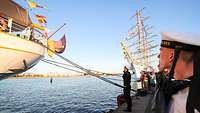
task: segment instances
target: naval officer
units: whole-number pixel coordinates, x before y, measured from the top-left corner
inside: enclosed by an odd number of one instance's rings
[[[163,32],[161,33],[162,39],[159,57],[159,71],[161,72],[165,70],[170,70],[165,77],[165,78],[156,91],[155,95],[151,102],[149,104],[146,110],[146,113],[199,113],[200,111],[200,36],[189,33],[181,33]]]
[[[131,84],[130,86],[131,82],[131,75],[127,67],[125,65],[124,69],[123,73],[124,71],[124,73],[122,77],[123,78],[124,86],[126,88],[123,89],[124,93],[124,97],[127,104],[127,109],[124,110],[127,112],[131,112],[132,110],[132,102],[130,94],[131,88]]]

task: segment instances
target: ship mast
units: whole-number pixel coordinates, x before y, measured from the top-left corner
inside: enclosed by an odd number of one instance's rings
[[[157,54],[158,53],[154,53],[153,49],[157,47],[159,45],[156,45],[153,39],[153,38],[157,36],[150,32],[150,30],[154,27],[143,24],[145,23],[143,22],[150,18],[148,17],[142,17],[141,12],[142,12],[144,8],[140,10],[137,10],[134,16],[131,16],[136,19],[136,23],[135,26],[131,27],[128,32],[128,36],[121,42],[121,46],[126,60],[127,60],[130,65],[131,69],[135,69],[135,71],[138,71],[145,70],[149,67],[152,67],[152,58],[156,56]],[[139,74],[138,72],[135,74]]]

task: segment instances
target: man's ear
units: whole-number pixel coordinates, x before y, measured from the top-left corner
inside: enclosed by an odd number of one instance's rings
[[[171,52],[169,57],[170,61],[170,63],[172,63],[174,58],[174,52]]]

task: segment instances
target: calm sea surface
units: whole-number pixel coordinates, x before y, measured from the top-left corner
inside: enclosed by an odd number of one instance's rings
[[[57,78],[53,78],[53,83],[51,84],[49,78],[25,79],[7,79],[0,82],[0,113],[101,113],[109,109],[113,109],[117,107],[117,103],[116,98],[118,95],[122,93],[122,89],[105,82],[93,77],[87,76],[83,77],[79,77]],[[122,84],[122,81],[118,81],[118,83]],[[111,78],[116,78],[116,77],[108,77]],[[119,76],[118,79],[122,79]]]

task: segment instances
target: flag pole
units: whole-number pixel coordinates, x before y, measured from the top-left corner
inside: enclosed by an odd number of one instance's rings
[[[67,24],[65,22],[61,27],[57,29],[54,33],[49,36],[48,39],[52,37],[54,34],[55,36],[55,32],[56,33]]]

